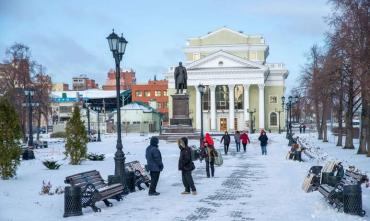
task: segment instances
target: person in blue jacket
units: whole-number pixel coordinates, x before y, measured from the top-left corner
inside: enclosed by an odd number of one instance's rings
[[[158,147],[159,139],[156,137],[152,137],[150,141],[150,145],[147,147],[146,152],[146,157],[148,170],[150,171],[151,181],[149,189],[149,195],[152,196],[156,196],[160,194],[156,190],[157,184],[159,179],[160,173],[163,169],[163,164],[162,160],[161,153]]]

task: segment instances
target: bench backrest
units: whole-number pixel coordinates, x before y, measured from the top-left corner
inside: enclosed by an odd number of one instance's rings
[[[345,171],[345,176],[352,177],[350,178],[354,179],[360,183],[363,183],[368,179],[366,175],[360,174],[360,173],[348,170]]]
[[[70,184],[72,186],[78,186],[82,188],[83,188],[88,184],[90,183],[94,185],[96,189],[98,189],[106,186],[103,179],[98,171],[94,170],[90,171],[76,174],[66,177],[65,182],[66,184]]]

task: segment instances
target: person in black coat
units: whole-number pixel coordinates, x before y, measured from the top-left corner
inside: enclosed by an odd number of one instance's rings
[[[265,131],[262,131],[258,139],[260,142],[262,153],[262,155],[267,155],[267,144],[268,138]]]
[[[163,169],[163,164],[160,150],[158,148],[159,139],[156,137],[152,137],[150,141],[150,145],[147,147],[146,152],[146,157],[148,170],[150,171],[151,181],[149,189],[149,195],[154,196],[161,194],[157,192],[156,191],[156,187],[159,179],[160,173]]]
[[[222,142],[220,143],[224,142],[224,149],[225,155],[227,155],[230,143],[231,138],[230,137],[230,136],[226,130],[225,133],[222,137],[220,142]]]
[[[195,168],[195,166],[192,160],[191,155],[191,150],[188,146],[188,140],[186,137],[182,137],[182,138],[178,140],[178,145],[180,149],[180,155],[178,165],[178,169],[183,172],[182,173],[182,181],[185,188],[185,191],[180,194],[190,194],[190,190],[191,190],[193,195],[197,195],[196,190],[192,176],[192,172]]]

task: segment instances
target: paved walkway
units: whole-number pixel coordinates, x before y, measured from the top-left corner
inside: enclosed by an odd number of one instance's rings
[[[253,196],[253,192],[251,188],[251,183],[260,181],[263,177],[264,166],[258,163],[257,162],[255,154],[230,152],[228,156],[224,156],[224,160],[225,162],[229,161],[229,158],[233,158],[233,164],[223,164],[224,169],[229,170],[228,175],[222,183],[220,188],[217,189],[212,193],[199,200],[199,206],[194,211],[190,211],[185,217],[176,217],[176,220],[182,221],[213,220],[216,218],[227,217],[227,220],[241,221],[250,220],[255,220],[248,211],[248,201]],[[194,171],[194,180],[205,179],[205,167],[203,166]]]

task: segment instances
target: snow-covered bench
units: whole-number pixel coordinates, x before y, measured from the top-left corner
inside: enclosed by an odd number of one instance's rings
[[[37,148],[48,148],[48,143],[49,142],[45,141],[36,140],[34,143],[34,147]]]
[[[322,194],[327,201],[331,205],[339,210],[344,209],[344,212],[346,212],[346,208],[352,212],[350,213],[358,215],[364,216],[366,212],[362,209],[361,184],[369,181],[368,180],[367,176],[357,172],[346,170],[345,174],[339,182],[335,186],[331,186],[327,184],[322,184],[318,187],[318,191]],[[345,188],[351,189],[349,190],[359,188],[358,192],[359,196],[354,196],[356,200],[348,200],[348,197],[345,196]]]
[[[65,182],[66,184],[70,184],[72,186],[76,186],[81,187],[82,193],[82,198],[81,200],[83,208],[89,206],[96,212],[100,212],[102,210],[94,205],[99,201],[103,201],[108,208],[113,205],[107,200],[113,198],[119,201],[122,199],[121,193],[122,195],[124,188],[122,184],[120,183],[109,185],[105,182],[98,171],[94,170],[85,172],[76,174],[66,177]]]

